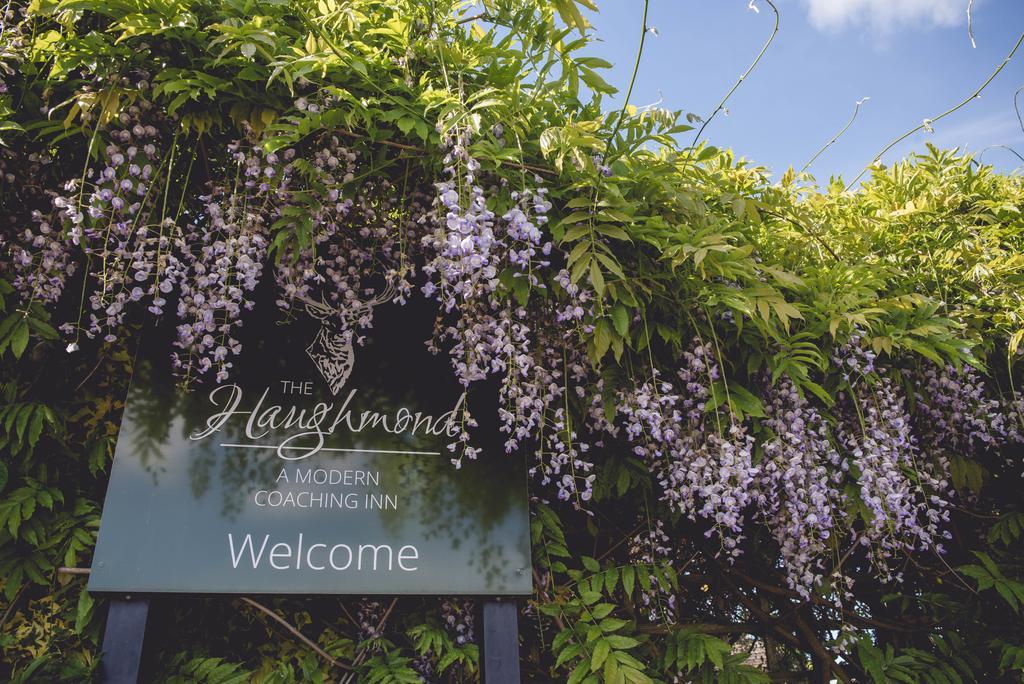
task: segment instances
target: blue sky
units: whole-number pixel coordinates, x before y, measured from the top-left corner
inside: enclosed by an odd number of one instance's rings
[[[856,100],[869,96],[851,129],[809,169],[821,182],[836,173],[850,180],[891,140],[964,99],[984,81],[1009,52],[1024,28],[1024,0],[974,0],[973,27],[977,48],[971,48],[966,19],[967,0],[775,0],[781,16],[779,34],[758,67],[728,102],[729,116],[718,115],[703,134],[713,144],[732,148],[738,154],[770,168],[776,178],[791,164],[798,169],[850,118]],[[659,34],[649,33],[631,103],[640,106],[662,99],[661,106],[707,116],[750,63],[772,30],[773,13],[764,0],[756,0],[757,14],[748,8],[748,0],[650,0],[647,24]],[[1024,135],[1013,107],[1013,93],[1024,84],[1024,45],[978,99],[934,125],[934,134],[918,133],[886,154],[886,162],[923,148],[926,140],[944,147],[961,146],[978,152],[989,145],[1009,145],[1024,156]],[[590,17],[600,40],[589,51],[615,64],[605,77],[621,91],[607,106],[620,105],[629,81],[640,33],[643,0],[597,0],[601,12]],[[982,160],[1009,172],[1023,164],[1005,149],[986,150]],[[1018,100],[1024,108],[1024,91]]]

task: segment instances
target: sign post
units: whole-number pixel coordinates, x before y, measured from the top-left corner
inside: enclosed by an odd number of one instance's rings
[[[532,594],[529,523],[525,463],[521,454],[506,454],[498,427],[485,420],[498,414],[494,405],[474,406],[451,373],[447,357],[431,354],[423,343],[433,326],[434,311],[383,305],[389,298],[385,292],[344,312],[319,303],[288,313],[266,305],[255,310],[265,320],[246,320],[242,348],[227,379],[178,388],[162,352],[142,346],[136,362],[116,448],[89,584],[89,592],[117,594],[411,595],[514,597]],[[501,673],[518,672],[515,602],[487,602],[484,607],[488,681],[518,681]],[[113,601],[104,645],[112,667],[133,654],[137,666],[141,646],[125,649],[125,633],[142,634],[147,603]],[[471,413],[482,425],[470,435],[476,458],[460,458],[460,441]],[[345,325],[373,310],[373,328],[351,330]],[[354,334],[366,337],[362,346],[354,342]]]
[[[518,612],[515,600],[488,600],[483,605],[484,629],[484,654],[483,671],[485,684],[517,684],[521,681],[520,672],[518,634]]]
[[[110,604],[102,645],[102,651],[100,667],[102,684],[136,684],[139,680],[139,675],[146,624],[149,608],[149,599],[126,597],[113,599]]]

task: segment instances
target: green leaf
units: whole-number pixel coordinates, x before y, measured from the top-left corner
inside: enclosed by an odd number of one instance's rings
[[[1010,606],[1015,613],[1018,613],[1020,608],[1019,601],[1017,594],[1014,590],[1013,583],[1006,581],[997,581],[994,586],[996,590]]]
[[[605,660],[603,673],[605,684],[621,684],[625,681],[624,677],[620,671],[618,665],[618,661],[615,653],[611,653]]]
[[[583,650],[582,646],[579,644],[571,644],[559,652],[555,662],[555,668],[557,669],[567,662],[578,656]],[[572,636],[571,630],[567,630],[568,634],[567,639]]]
[[[8,339],[9,334],[18,323],[23,320],[23,316],[19,313],[15,312],[7,316],[0,324],[0,340],[4,340]]]
[[[74,630],[78,635],[82,634],[92,617],[94,602],[87,590],[83,589],[80,594],[77,604]]]
[[[751,416],[761,418],[766,417],[763,405],[760,400],[748,390],[737,384],[733,383],[728,386],[729,401],[731,407],[741,418],[744,416]]]
[[[31,329],[38,335],[44,339],[49,340],[53,340],[58,339],[59,335],[56,329],[55,329],[45,321],[30,316],[27,321]]]
[[[605,223],[595,226],[596,231],[606,236],[621,240],[631,240],[630,236],[621,227]]]
[[[624,619],[618,618],[609,617],[602,619],[599,625],[604,632],[614,632],[629,624],[629,621]]]
[[[28,444],[30,448],[35,448],[43,428],[44,411],[38,410],[33,413],[32,421],[29,426],[28,435]]]
[[[10,348],[16,358],[20,359],[28,343],[30,334],[28,324],[23,320],[14,330],[11,336]]]
[[[857,653],[862,667],[868,674],[871,678],[874,684],[886,684],[889,680],[886,675],[883,658],[883,652],[871,643],[869,637],[864,636],[857,643]]]
[[[635,566],[631,565],[626,565],[622,570],[622,582],[623,588],[627,596],[632,596],[635,582]]]
[[[607,318],[602,318],[598,320],[594,333],[594,338],[596,354],[597,359],[600,360],[606,353],[611,343],[611,327]]]
[[[620,635],[610,635],[606,637],[611,646],[617,649],[631,649],[640,644],[640,642],[633,638]]]
[[[571,242],[582,238],[590,234],[591,231],[589,226],[585,224],[578,224],[580,225],[575,225],[566,231],[562,239],[565,242]]]
[[[591,261],[590,266],[590,281],[599,297],[603,297],[605,290],[605,280],[602,272],[596,261]]]
[[[822,387],[818,384],[809,380],[804,379],[799,382],[799,386],[812,392],[826,407],[830,407],[835,403],[835,399]]]
[[[589,662],[585,661],[581,661],[575,668],[568,679],[566,684],[579,684],[584,681],[584,680],[590,672],[589,666]]]
[[[624,305],[620,303],[613,306],[611,314],[615,330],[620,336],[625,337],[628,335],[629,323],[629,315],[628,311]]]
[[[600,639],[595,644],[591,656],[591,660],[590,667],[592,672],[599,670],[604,663],[611,649],[610,642],[604,639]]]

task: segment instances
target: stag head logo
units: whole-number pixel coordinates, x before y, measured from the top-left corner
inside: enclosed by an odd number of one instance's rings
[[[395,294],[392,285],[388,284],[382,293],[367,301],[357,301],[339,306],[332,306],[324,301],[318,302],[303,298],[302,300],[308,313],[322,323],[318,332],[306,351],[326,381],[331,392],[336,395],[346,383],[352,371],[354,364],[353,338],[359,322],[371,315],[373,307],[391,300]]]

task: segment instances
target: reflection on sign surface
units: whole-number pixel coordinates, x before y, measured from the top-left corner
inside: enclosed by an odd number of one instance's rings
[[[396,306],[380,306],[366,345],[353,347],[342,337],[347,373],[331,374],[321,320],[310,318],[246,322],[247,341],[228,381],[195,386],[187,394],[175,389],[164,355],[139,354],[117,446],[89,587],[91,591],[255,593],[434,594],[529,594],[531,589],[526,481],[522,457],[504,453],[498,431],[480,426],[473,439],[483,449],[478,459],[454,468],[448,446],[461,431],[465,396],[447,368],[447,358],[432,356],[423,345],[431,320]],[[320,340],[316,357],[306,350],[310,340]]]

